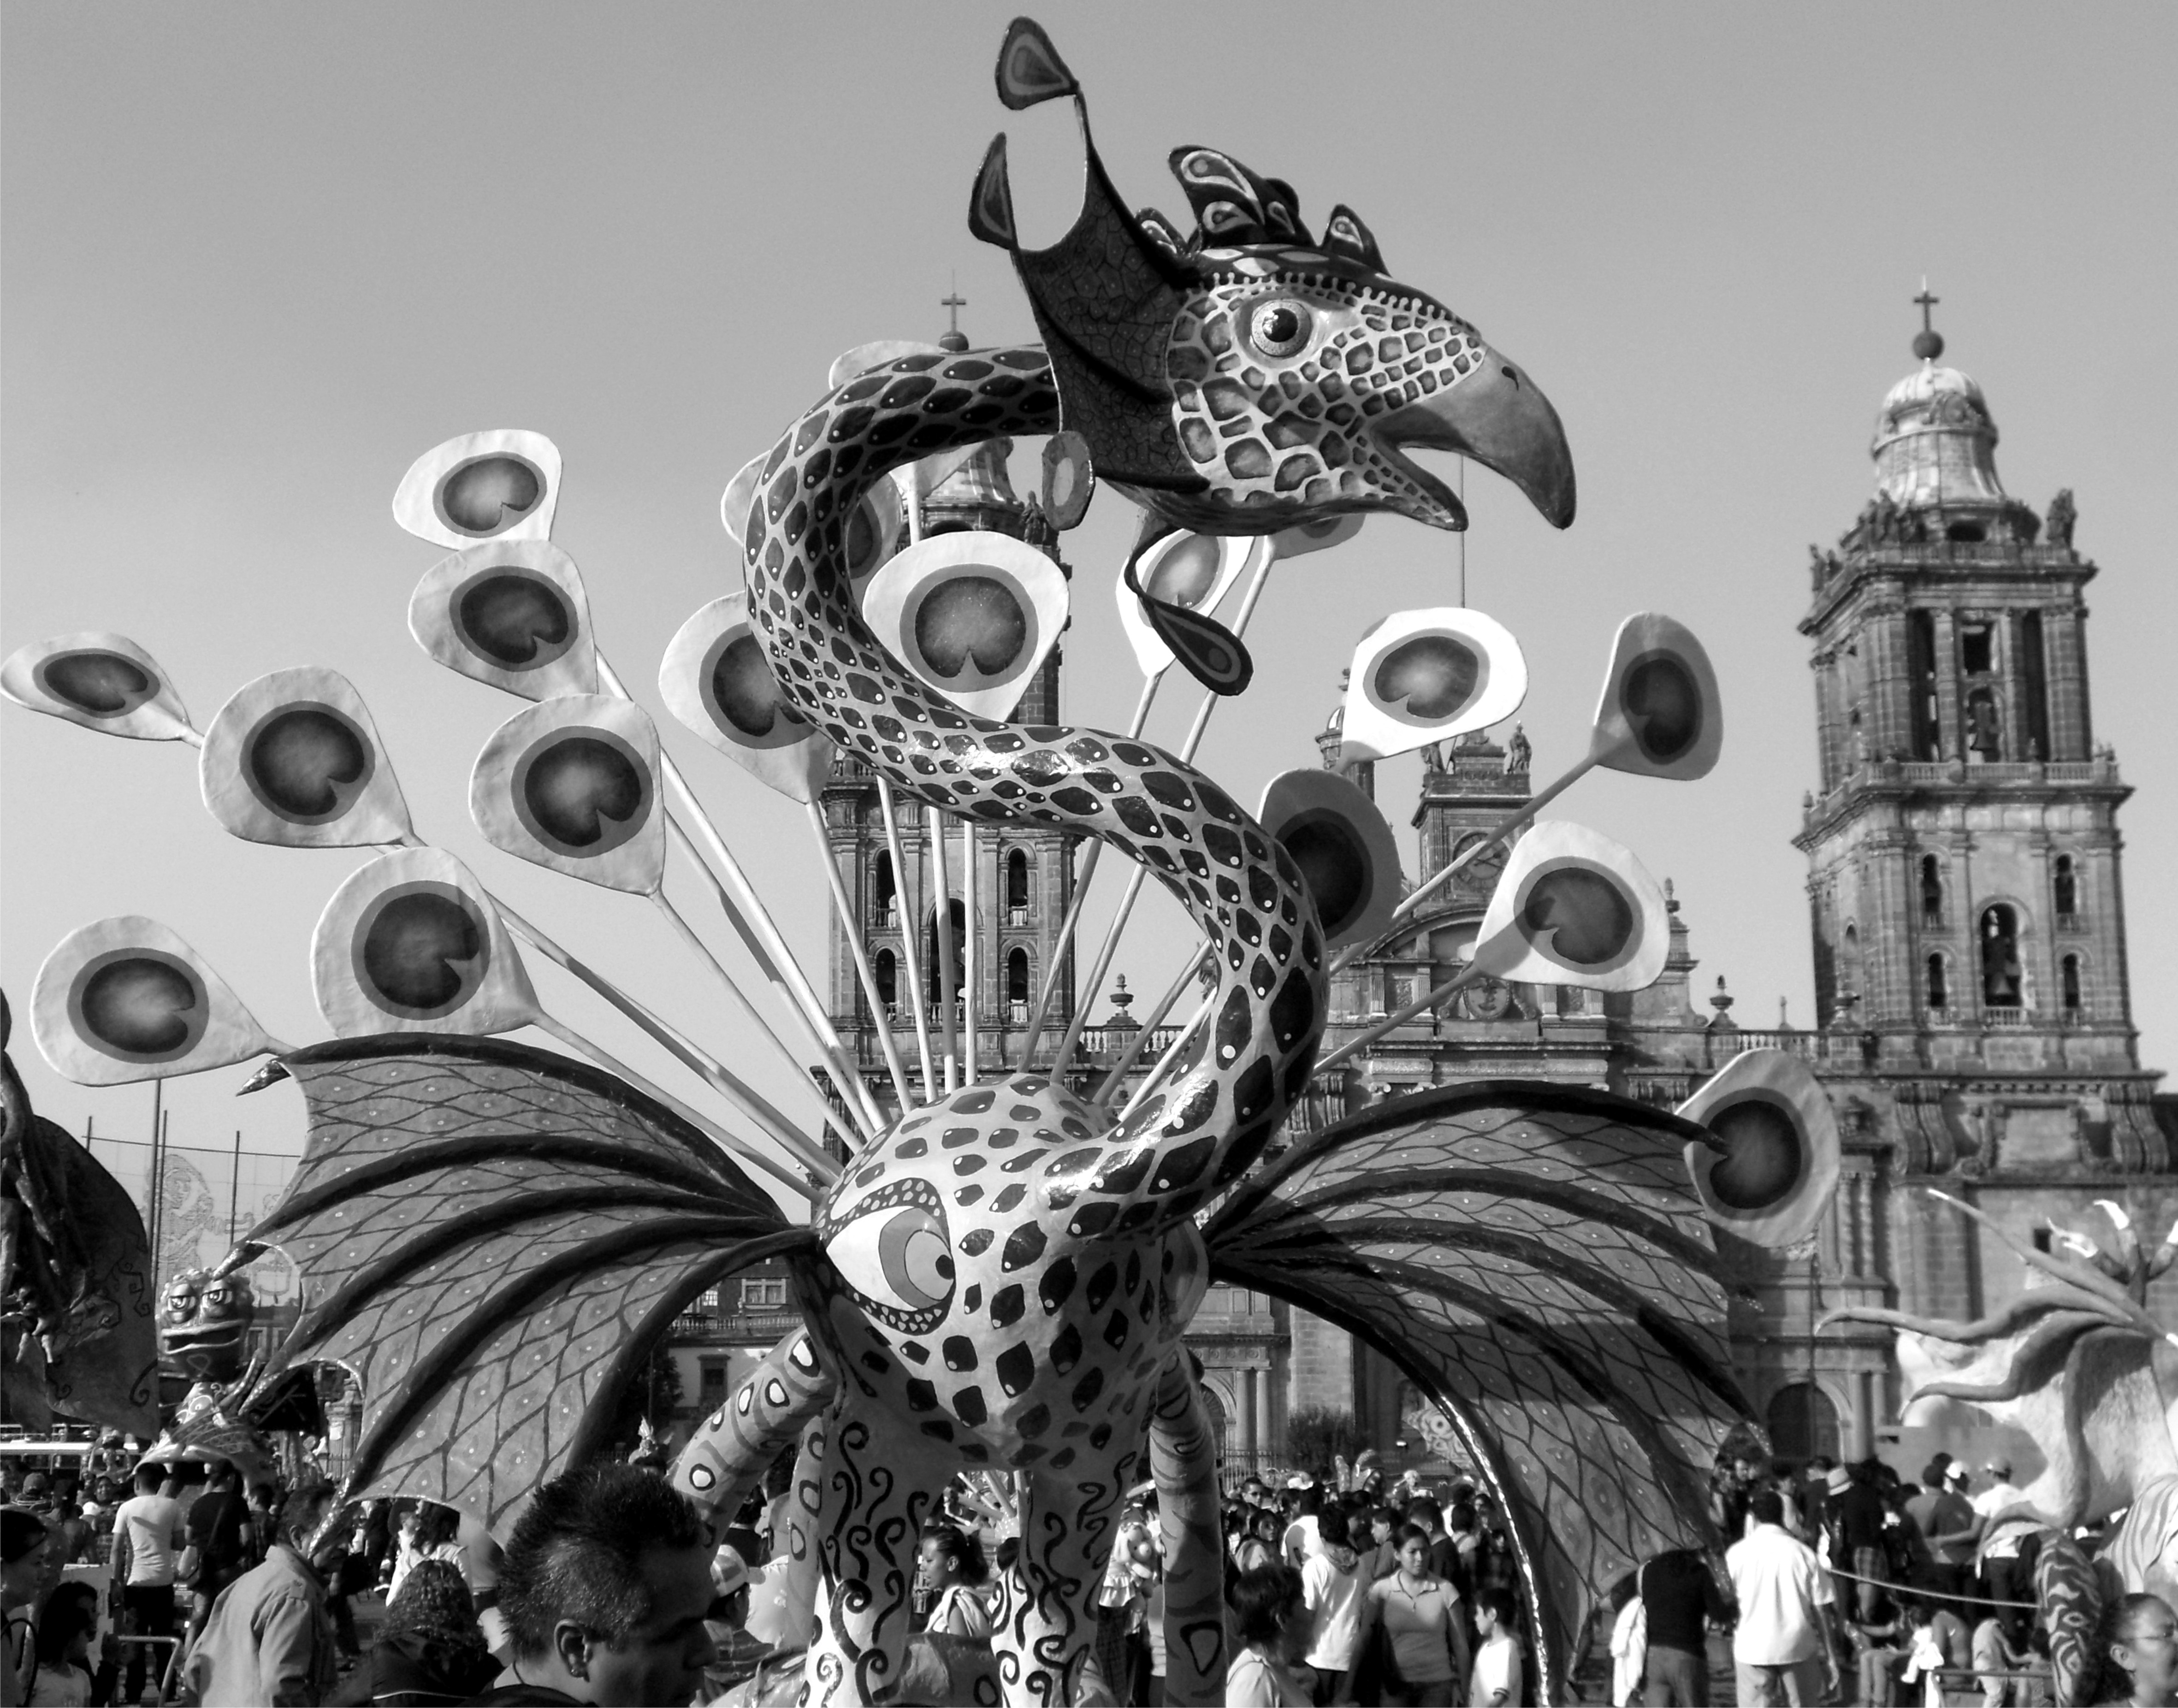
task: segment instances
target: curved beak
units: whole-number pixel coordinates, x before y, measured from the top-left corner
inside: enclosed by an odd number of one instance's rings
[[[1570,452],[1557,413],[1524,370],[1486,344],[1481,347],[1484,360],[1456,384],[1386,416],[1376,425],[1379,438],[1393,447],[1415,446],[1456,452],[1504,476],[1526,494],[1546,520],[1561,529],[1571,524],[1575,512],[1575,479]]]

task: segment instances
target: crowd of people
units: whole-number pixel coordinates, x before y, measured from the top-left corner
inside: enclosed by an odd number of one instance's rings
[[[784,1464],[714,1545],[694,1508],[654,1466],[600,1463],[543,1486],[501,1549],[448,1509],[416,1502],[339,1504],[327,1481],[246,1489],[232,1469],[143,1464],[129,1493],[99,1484],[83,1502],[40,1475],[5,1491],[6,1704],[89,1705],[175,1699],[205,1705],[701,1704],[782,1696],[807,1632],[752,1626],[752,1596],[783,1550]],[[1878,1464],[1724,1465],[1711,1494],[1727,1549],[1660,1553],[1614,1589],[1606,1640],[1612,1703],[1707,1704],[1713,1644],[1728,1649],[1739,1704],[1823,1702],[2025,1708],[2049,1699],[2045,1645],[2033,1620],[2033,1526],[1991,1522],[2018,1492],[2000,1461],[1975,1476],[1941,1459],[1909,1486]],[[1366,1470],[1243,1481],[1224,1504],[1225,1581],[1234,1650],[1223,1692],[1230,1708],[1376,1704],[1507,1708],[1536,1700],[1535,1641],[1503,1516],[1475,1483],[1393,1482]],[[902,1678],[900,1702],[968,1700],[968,1678],[990,1676],[994,1580],[1020,1546],[1005,1518],[963,1494],[921,1536],[912,1643],[936,1659]],[[1121,1704],[1166,1701],[1163,1545],[1153,1488],[1129,1497],[1098,1596],[1098,1665]],[[2178,1704],[2178,1617],[2154,1596],[2130,1596],[2106,1607],[2088,1701]],[[365,1649],[347,1604],[366,1590],[387,1596]],[[95,1586],[60,1576],[68,1564],[111,1566],[107,1621]]]

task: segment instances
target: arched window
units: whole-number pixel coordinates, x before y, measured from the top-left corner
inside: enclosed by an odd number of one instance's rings
[[[2069,954],[2062,957],[2060,968],[2062,1008],[2067,1015],[2077,1016],[2082,1006],[2080,959],[2078,955]]]
[[[1943,955],[1932,954],[1928,956],[1926,965],[1927,1005],[1932,1010],[1943,1010],[1948,1007],[1946,971]]]
[[[870,882],[870,900],[873,920],[880,922],[889,920],[897,907],[897,890],[895,876],[889,850],[878,852],[873,868]]]
[[[1014,1021],[1024,1023],[1027,1017],[1026,1009],[1031,999],[1031,977],[1029,956],[1026,949],[1017,947],[1009,954],[1006,963],[1006,997]]]
[[[1005,898],[1011,924],[1026,924],[1030,901],[1029,862],[1026,851],[1017,848],[1007,854],[1005,863]]]
[[[1934,854],[1923,856],[1919,868],[1919,881],[1921,907],[1924,920],[1932,922],[1940,919],[1943,910],[1943,888],[1940,862]]]
[[[2060,854],[2055,859],[2053,869],[2053,895],[2055,914],[2062,920],[2072,919],[2077,913],[2078,889],[2074,859],[2070,854]]]
[[[1778,1458],[1803,1461],[1820,1454],[1836,1459],[1841,1453],[1837,1412],[1829,1398],[1816,1384],[1803,1382],[1786,1386],[1773,1396],[1767,1408],[1767,1423],[1772,1447]]]
[[[897,963],[894,953],[889,950],[880,950],[875,958],[873,971],[879,999],[889,1010],[895,1005],[897,998]]]
[[[2018,1009],[2022,1000],[2022,967],[2018,950],[2017,915],[2009,905],[1995,904],[1985,908],[1981,915],[1979,937],[1984,1003],[1990,1008]]]
[[[956,898],[949,901],[949,945],[953,987],[958,1000],[965,997],[965,949],[967,922],[964,903]],[[942,1001],[943,988],[939,950],[938,921],[934,911],[926,930],[928,955],[926,983],[928,1004],[935,1007]]]

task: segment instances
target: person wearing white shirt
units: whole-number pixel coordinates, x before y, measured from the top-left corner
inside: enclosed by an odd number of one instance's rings
[[[129,1632],[139,1636],[173,1637],[176,1625],[175,1580],[187,1514],[178,1501],[159,1492],[164,1471],[161,1466],[147,1464],[139,1467],[135,1479],[138,1493],[117,1509],[110,1557],[112,1582],[118,1586]],[[123,1700],[138,1700],[155,1645],[131,1644]],[[164,1662],[163,1651],[156,1657]]]
[[[2016,1519],[1996,1522],[1999,1513],[2026,1499],[2025,1492],[2011,1482],[2011,1465],[2007,1459],[1989,1459],[1982,1469],[1990,1483],[1968,1501],[1979,1519],[1978,1551],[1990,1600],[1999,1603],[2033,1601],[2032,1585],[2020,1563],[2021,1544],[2038,1527],[2033,1519]],[[2000,1606],[2000,1612],[2017,1647],[2023,1643],[2025,1623],[2022,1607]]]
[[[1830,1581],[1813,1552],[1782,1529],[1783,1502],[1774,1488],[1759,1489],[1748,1501],[1749,1531],[1726,1555],[1726,1568],[1737,1602],[1738,1622],[1732,1638],[1738,1701],[1746,1708],[1764,1705],[1811,1705],[1837,1692],[1839,1676],[1831,1627],[1834,1605]]]
[[[1316,1520],[1321,1552],[1310,1556],[1301,1569],[1305,1602],[1311,1618],[1311,1642],[1305,1658],[1318,1676],[1313,1698],[1318,1705],[1352,1700],[1346,1686],[1359,1655],[1366,1581],[1360,1571],[1360,1559],[1349,1543],[1347,1514],[1335,1508],[1323,1512]]]

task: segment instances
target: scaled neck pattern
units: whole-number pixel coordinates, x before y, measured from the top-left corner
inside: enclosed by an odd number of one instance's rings
[[[1045,352],[1023,348],[910,356],[856,377],[812,408],[770,452],[744,533],[751,619],[785,697],[818,730],[926,805],[984,820],[1021,820],[1099,837],[1150,870],[1188,909],[1216,954],[1219,977],[1207,1042],[1196,1061],[1115,1129],[1107,1112],[1048,1087],[1065,1109],[1064,1135],[1092,1143],[1055,1147],[1039,1170],[1039,1196],[1048,1208],[1074,1208],[1066,1232],[1087,1239],[1146,1234],[1185,1219],[1261,1153],[1307,1081],[1322,1033],[1328,979],[1315,907],[1291,856],[1205,775],[1147,744],[1081,728],[1014,725],[966,714],[895,665],[851,600],[842,534],[860,495],[894,466],[1001,435],[1047,435],[1059,427],[1059,398]],[[955,1092],[940,1109],[988,1110],[988,1086]],[[851,1168],[828,1208],[855,1187]]]

